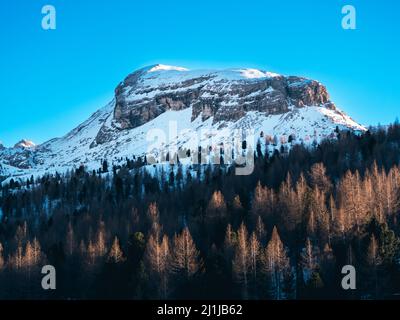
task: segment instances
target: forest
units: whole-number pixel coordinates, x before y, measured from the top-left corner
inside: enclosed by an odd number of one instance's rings
[[[337,132],[335,139],[327,139],[314,146],[294,145],[289,151],[259,152],[265,147],[263,141],[256,146],[254,172],[247,176],[235,176],[233,164],[183,166],[180,162],[167,166],[154,166],[151,174],[146,168],[146,160],[133,158],[118,166],[102,161],[97,171],[89,171],[83,166],[65,173],[3,183],[0,190],[0,299],[275,299],[396,299],[400,292],[400,124],[396,122],[388,127],[372,129],[364,133]],[[47,264],[53,265],[57,271],[57,289],[45,291],[41,286],[41,267]],[[344,265],[353,265],[357,272],[357,290],[343,290],[341,269]]]

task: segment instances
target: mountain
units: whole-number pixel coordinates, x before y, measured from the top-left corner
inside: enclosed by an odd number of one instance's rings
[[[21,140],[13,146],[15,147],[13,148],[24,148],[22,149],[30,148],[34,148],[36,146],[34,142],[33,142],[29,140],[23,139]]]
[[[254,135],[250,139],[261,141],[271,141],[270,151],[283,145],[289,148],[292,143],[301,143],[310,144],[324,138],[335,137],[334,132],[337,127],[341,130],[355,130],[364,131],[365,129],[336,107],[330,98],[326,88],[318,81],[295,76],[285,76],[270,72],[255,69],[191,70],[182,67],[168,66],[159,64],[140,69],[127,76],[115,89],[115,95],[111,102],[93,114],[90,118],[63,137],[53,139],[37,146],[26,140],[22,140],[12,148],[0,147],[0,177],[24,177],[58,171],[60,172],[83,165],[91,169],[98,169],[103,159],[113,162],[126,157],[143,156],[150,150],[156,161],[163,162],[166,151],[180,149],[198,151],[198,146],[215,150],[217,146],[228,145],[239,130],[252,131]]]

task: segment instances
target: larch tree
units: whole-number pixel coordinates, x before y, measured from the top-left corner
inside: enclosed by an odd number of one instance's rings
[[[386,189],[386,174],[384,170],[378,168],[376,161],[375,161],[372,167],[372,181],[374,193],[374,208],[373,213],[377,220],[381,223],[383,223],[385,219],[385,211],[386,203],[385,199]]]
[[[255,231],[258,239],[261,243],[265,245],[266,232],[264,223],[263,222],[261,216],[258,216],[257,219]]]
[[[263,266],[264,272],[268,275],[270,280],[271,286],[270,290],[274,298],[278,300],[284,298],[283,293],[282,295],[283,284],[286,276],[291,272],[290,267],[290,262],[286,248],[281,240],[276,227],[274,227],[271,238],[266,248],[263,262]]]
[[[225,200],[223,195],[221,191],[215,191],[212,195],[207,208],[207,215],[212,218],[221,218],[225,217],[227,208]]]
[[[4,256],[3,252],[4,250],[2,243],[0,241],[0,272],[2,271],[5,265]]]
[[[23,265],[24,267],[29,269],[30,270],[31,268],[35,263],[33,251],[33,248],[30,241],[28,240],[25,247],[25,251],[23,259]]]
[[[319,265],[319,251],[317,247],[313,246],[311,240],[307,238],[305,246],[302,251],[301,256],[301,263],[303,271],[303,277],[306,284],[310,279],[312,274],[315,270],[316,270]]]
[[[34,264],[36,264],[36,265],[41,261],[43,257],[42,254],[41,247],[40,243],[36,237],[35,236],[32,242],[32,246],[33,256]]]
[[[25,241],[27,237],[27,224],[25,220],[24,223],[22,226],[18,226],[16,230],[15,237],[16,242],[19,244],[24,244]]]
[[[261,245],[256,233],[254,232],[253,232],[250,238],[249,245],[249,260],[250,270],[252,277],[253,283],[256,284],[257,280],[259,263],[261,250]]]
[[[160,277],[161,275],[161,280],[162,296],[165,300],[167,298],[168,294],[169,271],[170,261],[170,251],[169,240],[167,235],[164,235],[161,244],[161,255],[162,267]]]
[[[390,217],[395,225],[397,224],[396,214],[400,211],[400,171],[398,166],[393,166],[390,170],[387,176],[387,179],[384,185],[385,187],[385,211],[387,216]]]
[[[175,235],[173,241],[173,258],[171,264],[171,268],[173,273],[179,276],[182,275],[184,279],[188,280],[194,276],[200,269],[201,265],[200,254],[196,247],[196,246],[190,233],[188,227],[185,227],[180,235]]]
[[[97,256],[96,246],[95,245],[91,239],[89,239],[89,241],[86,252],[89,265],[94,265],[96,260]]]
[[[365,189],[362,185],[360,175],[357,169],[354,174],[349,170],[341,179],[338,186],[338,195],[340,203],[339,205],[347,219],[345,223],[345,229],[350,229],[354,226],[356,230],[356,234],[360,234],[361,228],[366,222],[369,218],[369,214],[370,210],[366,205],[367,203],[365,193]]]
[[[252,202],[252,212],[254,216],[261,216],[266,218],[271,215],[276,202],[275,195],[274,191],[262,186],[260,181],[259,181],[254,191]]]
[[[235,231],[233,231],[231,224],[228,224],[226,229],[224,243],[224,254],[226,261],[230,264],[232,261],[234,250],[234,249],[236,242],[236,235]]]
[[[285,181],[281,185],[279,192],[279,200],[282,216],[285,216],[283,222],[285,226],[288,231],[293,231],[298,227],[302,220],[303,215],[305,210],[306,200],[306,195],[308,187],[305,179],[303,174],[301,174],[294,188],[292,187],[292,183],[290,174],[288,173]]]
[[[108,262],[115,263],[120,263],[124,261],[125,261],[125,259],[119,243],[119,240],[117,236],[115,236],[113,243],[108,256]]]
[[[71,222],[69,222],[67,227],[66,240],[66,251],[69,256],[71,256],[74,252],[75,248],[75,244],[74,233],[73,227]]]
[[[312,188],[316,188],[325,194],[330,192],[332,188],[332,184],[329,179],[326,173],[326,168],[323,163],[316,163],[311,167],[310,174],[311,186]]]
[[[99,228],[97,234],[95,247],[96,249],[96,256],[102,257],[106,254],[107,250],[106,244],[105,233],[105,226],[103,221],[100,221],[99,226]]]
[[[307,225],[307,235],[312,236],[314,237],[316,232],[316,219],[315,214],[313,209],[310,209],[309,214]]]
[[[379,276],[378,269],[380,265],[382,262],[379,251],[379,245],[374,235],[371,235],[370,240],[370,241],[367,252],[367,262],[369,267],[371,271],[371,277],[374,285],[375,297],[376,299],[378,296],[379,280]]]
[[[247,299],[248,283],[248,276],[250,265],[250,250],[248,242],[248,232],[246,226],[242,223],[237,232],[237,242],[233,264],[233,270],[236,281],[242,285],[243,293],[243,297]]]
[[[22,244],[20,242],[17,247],[16,251],[13,257],[10,259],[14,268],[18,270],[22,268],[23,267],[24,259]]]
[[[233,200],[233,208],[237,211],[243,210],[243,206],[241,202],[240,197],[239,195],[236,195]]]
[[[147,215],[151,224],[151,228],[150,233],[154,235],[157,239],[157,241],[159,241],[161,236],[162,228],[160,224],[159,215],[159,211],[158,206],[156,202],[151,202],[153,203],[150,203],[147,211]]]
[[[158,207],[156,202],[152,202],[151,204],[150,202],[147,212],[148,217],[152,223],[157,222],[159,222],[159,212]]]
[[[331,232],[330,228],[330,224],[331,224],[329,211],[326,205],[326,195],[321,191],[317,188],[315,188],[311,191],[310,210],[310,220],[312,216],[314,227],[311,235],[315,235],[316,230],[318,233],[318,235],[322,242],[329,241]]]
[[[335,278],[331,276],[334,274],[335,262],[335,257],[333,253],[333,251],[331,247],[328,243],[326,243],[323,250],[321,258],[321,272],[325,282],[328,284],[334,285]]]

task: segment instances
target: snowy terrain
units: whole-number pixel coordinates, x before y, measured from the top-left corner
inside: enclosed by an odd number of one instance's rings
[[[330,109],[320,105],[297,107],[290,105],[289,111],[281,114],[272,114],[256,111],[248,111],[236,121],[215,121],[213,116],[205,120],[199,114],[194,120],[192,106],[178,110],[167,110],[151,120],[135,128],[121,129],[115,119],[115,111],[116,99],[112,101],[92,115],[89,119],[63,137],[54,139],[37,146],[25,139],[12,148],[5,148],[0,145],[0,176],[8,178],[27,178],[31,175],[38,176],[48,173],[61,172],[84,165],[89,169],[99,169],[102,159],[107,159],[110,163],[126,157],[143,156],[150,152],[158,162],[163,161],[162,154],[180,149],[190,149],[193,154],[198,150],[198,145],[211,150],[230,143],[236,134],[241,134],[253,147],[258,140],[264,145],[266,140],[272,141],[270,148],[291,147],[288,141],[290,135],[293,143],[311,144],[325,138],[334,138],[334,132],[336,128],[362,131],[366,129],[337,109]],[[279,77],[277,74],[253,69],[233,69],[220,71],[210,70],[200,70],[190,71],[186,68],[160,65],[142,69],[138,86],[134,88],[127,86],[123,94],[126,101],[137,101],[154,99],[168,85],[168,91],[188,90],[199,85],[203,82],[196,82],[188,87],[181,84],[196,77],[205,78],[207,89],[224,87],[227,91],[234,81],[256,81],[260,79]],[[269,87],[261,92],[255,91],[245,96],[248,102],[262,94],[268,94],[274,90]],[[221,105],[228,108],[238,105],[232,93]],[[108,141],[96,144],[96,137],[101,130],[107,132]],[[209,95],[210,89],[202,95]]]

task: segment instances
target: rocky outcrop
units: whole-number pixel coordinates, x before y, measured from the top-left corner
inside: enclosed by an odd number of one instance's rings
[[[319,82],[299,77],[286,77],[278,75],[249,78],[240,75],[242,70],[208,71],[181,71],[173,70],[150,72],[153,67],[149,67],[135,72],[128,76],[115,90],[115,103],[113,125],[120,130],[136,128],[157,117],[168,110],[180,110],[192,107],[192,121],[200,116],[203,121],[213,117],[213,123],[224,121],[237,121],[248,111],[258,111],[267,114],[279,114],[287,112],[290,107],[319,106],[335,109],[334,103],[330,102],[328,93],[325,87]],[[101,143],[107,140],[107,127],[99,132],[96,142]],[[268,74],[261,71],[256,71],[263,74]]]

